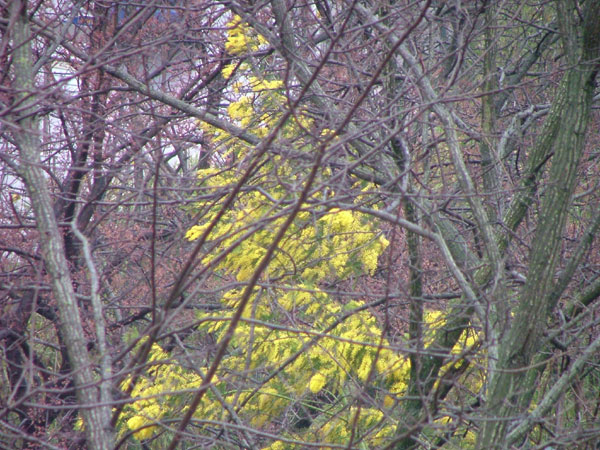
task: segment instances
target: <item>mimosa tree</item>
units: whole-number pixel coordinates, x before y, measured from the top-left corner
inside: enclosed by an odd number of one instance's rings
[[[598,447],[598,310],[600,261],[596,236],[600,225],[597,81],[600,57],[600,3],[592,0],[415,1],[271,0],[267,2],[184,0],[78,2],[14,0],[0,3],[0,353],[0,448],[241,448],[245,449],[590,448]]]

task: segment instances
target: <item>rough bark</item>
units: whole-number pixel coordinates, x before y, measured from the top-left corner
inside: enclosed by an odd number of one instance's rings
[[[554,155],[547,188],[540,212],[540,220],[533,243],[528,275],[510,331],[501,343],[497,368],[491,379],[487,407],[488,416],[482,421],[478,444],[479,449],[507,448],[506,436],[514,419],[527,406],[524,381],[531,368],[531,363],[541,344],[542,333],[555,303],[549,301],[556,267],[560,254],[560,245],[572,194],[574,190],[578,165],[583,148],[586,128],[589,118],[597,67],[600,9],[599,3],[587,4],[582,44],[583,48],[576,52],[582,56],[581,62],[568,70],[562,79],[557,96],[557,103],[563,104],[553,143]],[[570,33],[565,36],[567,50],[574,51],[572,35],[577,35],[572,26],[565,26],[562,33]],[[570,12],[563,1],[561,15],[566,22]]]
[[[19,107],[20,114],[12,119],[16,124],[12,134],[19,150],[20,159],[18,168],[27,188],[35,215],[38,230],[41,236],[42,257],[51,282],[52,291],[59,310],[60,327],[65,339],[69,362],[72,369],[78,402],[82,405],[80,412],[84,420],[86,437],[89,448],[109,450],[113,443],[112,434],[108,426],[110,415],[110,404],[100,404],[97,385],[98,381],[94,375],[92,362],[87,351],[84,333],[67,261],[62,237],[59,230],[40,156],[41,143],[38,132],[38,122],[35,109],[35,75],[31,50],[32,35],[28,21],[26,2],[15,2],[11,4],[12,13],[16,19],[13,31],[14,54],[14,84],[20,88],[15,100]]]

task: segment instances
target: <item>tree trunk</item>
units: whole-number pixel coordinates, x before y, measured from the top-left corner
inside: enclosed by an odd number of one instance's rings
[[[60,328],[65,338],[69,361],[73,372],[78,402],[82,405],[80,412],[84,422],[88,448],[104,450],[112,449],[113,441],[112,434],[108,426],[110,418],[110,404],[99,404],[98,381],[94,375],[90,358],[87,349],[81,320],[65,254],[63,241],[57,223],[40,156],[41,142],[39,136],[39,128],[35,110],[35,76],[31,51],[31,43],[33,38],[28,21],[26,2],[15,1],[11,6],[11,16],[16,19],[13,30],[14,56],[14,84],[19,87],[15,100],[18,105],[19,115],[13,118],[16,126],[12,134],[19,150],[20,159],[18,168],[27,188],[35,215],[41,243],[43,260],[50,279],[53,294],[58,306],[60,317]]]
[[[511,329],[501,343],[497,370],[491,377],[487,406],[488,416],[482,421],[478,444],[479,449],[506,448],[506,436],[512,422],[511,418],[516,416],[528,407],[525,380],[530,369],[532,360],[541,345],[542,334],[555,303],[550,300],[549,292],[553,285],[555,270],[560,255],[561,239],[567,217],[570,202],[575,186],[577,168],[583,150],[585,133],[589,119],[597,67],[597,62],[589,62],[598,57],[598,42],[600,38],[600,4],[593,2],[587,5],[582,45],[582,49],[573,49],[577,33],[572,26],[564,26],[562,30],[568,51],[582,56],[581,60],[567,71],[562,80],[555,101],[561,105],[561,120],[557,122],[556,137],[553,144],[554,154],[548,184],[542,204],[539,223],[533,243],[528,276],[519,303]],[[560,16],[567,24],[570,12],[563,3]]]

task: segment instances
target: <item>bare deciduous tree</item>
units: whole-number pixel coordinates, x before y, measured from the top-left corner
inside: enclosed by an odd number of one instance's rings
[[[600,5],[592,0],[358,2],[273,0],[266,2],[21,1],[0,2],[0,307],[0,444],[15,448],[176,448],[178,444],[207,448],[594,448],[598,443],[598,295],[598,176],[596,78],[600,56]]]

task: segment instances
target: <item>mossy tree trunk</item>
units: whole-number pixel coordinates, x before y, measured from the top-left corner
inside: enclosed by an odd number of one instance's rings
[[[555,305],[551,294],[556,269],[560,254],[562,234],[564,230],[572,195],[575,189],[578,164],[583,150],[585,133],[589,119],[598,63],[600,35],[600,3],[590,1],[586,7],[582,40],[569,19],[572,12],[571,1],[558,2],[565,50],[570,56],[571,67],[566,72],[559,86],[555,102],[562,105],[561,118],[556,124],[552,163],[548,183],[539,214],[539,222],[533,242],[527,280],[521,293],[511,328],[500,344],[497,367],[491,378],[487,402],[486,417],[482,418],[478,444],[479,449],[507,448],[506,437],[512,423],[511,419],[526,410],[531,396],[527,395],[528,387],[525,382],[532,368],[531,363],[542,344],[543,332]]]

